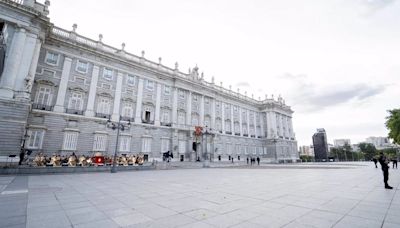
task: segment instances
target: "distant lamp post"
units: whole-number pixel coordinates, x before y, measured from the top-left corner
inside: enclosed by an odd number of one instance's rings
[[[206,125],[204,129],[203,127],[203,133],[201,134],[205,135],[205,142],[206,140],[205,146],[205,150],[203,162],[203,167],[209,167],[209,162],[208,158],[209,159],[207,155],[208,155],[208,136],[214,137],[215,135],[216,134],[212,133],[212,129],[207,127]],[[210,155],[210,159],[211,161],[211,157]]]
[[[120,115],[119,118],[118,122],[112,122],[109,118],[107,122],[107,127],[113,129],[111,130],[116,130],[117,128],[117,134],[115,150],[112,167],[111,169],[111,173],[116,173],[116,161],[118,149],[119,140],[119,136],[120,130],[122,131],[130,129],[131,123],[129,119],[127,125],[125,125],[122,123],[121,122],[122,117]]]

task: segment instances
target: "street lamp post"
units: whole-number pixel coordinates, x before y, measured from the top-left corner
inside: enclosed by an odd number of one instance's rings
[[[111,170],[111,173],[116,173],[116,161],[118,149],[119,137],[120,130],[123,131],[126,129],[129,129],[131,125],[130,120],[128,120],[128,124],[126,126],[122,123],[121,122],[122,117],[120,115],[119,118],[118,122],[112,122],[109,118],[107,122],[107,127],[113,129],[111,130],[116,130],[117,128],[117,133],[115,149],[114,155],[113,162]]]

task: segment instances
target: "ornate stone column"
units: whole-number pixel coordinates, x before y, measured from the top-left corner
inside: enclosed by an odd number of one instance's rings
[[[14,91],[13,91],[18,72],[23,54],[24,49],[24,45],[26,37],[26,29],[19,27],[14,34],[12,42],[8,51],[8,56],[5,61],[4,68],[3,72],[0,79],[0,98],[12,99],[14,95]]]
[[[91,78],[91,82],[90,86],[89,91],[88,101],[85,113],[85,116],[92,117],[94,116],[94,107],[96,94],[98,81],[99,73],[99,67],[95,65],[94,64]]]
[[[191,115],[192,99],[192,92],[190,91],[188,91],[187,109],[186,112],[187,110],[186,117],[186,125],[191,126]]]
[[[173,98],[172,109],[172,122],[173,126],[176,126],[177,122],[177,114],[178,98],[178,90],[177,88],[173,88],[173,96],[172,100]]]
[[[116,89],[114,99],[113,112],[112,117],[111,117],[113,121],[117,121],[119,120],[120,112],[120,105],[122,89],[123,74],[119,72],[118,71],[117,78]]]
[[[160,111],[161,101],[161,84],[159,83],[157,83],[156,99],[155,116],[155,124],[156,126],[160,126],[160,113],[161,109]]]
[[[261,137],[265,137],[264,126],[264,113],[262,113],[264,112],[260,113],[260,128],[261,132],[260,135]]]
[[[135,123],[141,123],[142,121],[141,117],[142,115],[142,109],[143,91],[143,80],[144,79],[140,78],[138,80],[138,90],[137,95],[136,108],[135,119]]]
[[[63,113],[65,110],[64,105],[66,92],[67,90],[70,72],[71,69],[72,59],[68,57],[65,57],[64,62],[63,69],[61,77],[61,82],[60,80],[59,86],[56,103],[54,109],[55,112]]]

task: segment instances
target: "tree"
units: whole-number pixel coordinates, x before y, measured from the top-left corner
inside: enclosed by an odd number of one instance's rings
[[[386,117],[387,120],[385,124],[389,131],[389,138],[393,139],[393,142],[397,144],[400,144],[400,109],[395,109],[391,110],[388,110],[389,114],[390,115]]]
[[[360,151],[364,153],[365,160],[371,160],[376,154],[377,156],[377,150],[373,144],[367,143],[360,143],[359,145]]]

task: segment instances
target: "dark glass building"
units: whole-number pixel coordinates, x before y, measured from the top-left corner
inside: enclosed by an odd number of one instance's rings
[[[313,139],[314,152],[315,156],[315,161],[328,161],[328,151],[327,138],[326,134],[325,129],[321,128],[316,130],[318,131],[313,135],[312,139]]]

